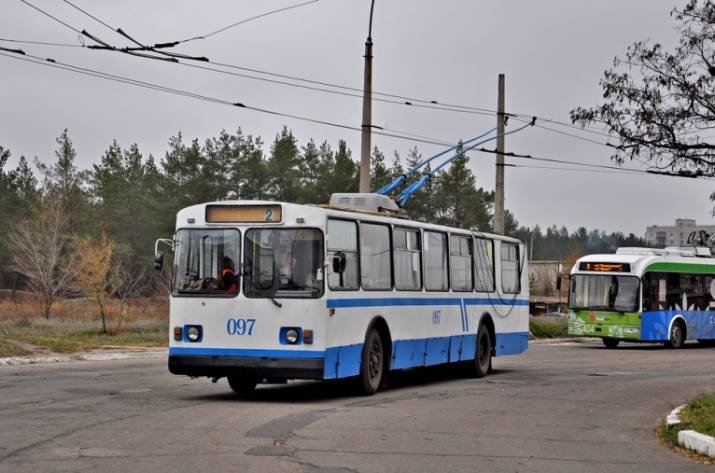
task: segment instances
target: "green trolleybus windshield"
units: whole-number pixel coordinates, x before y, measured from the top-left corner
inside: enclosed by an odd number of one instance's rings
[[[640,279],[634,276],[618,276],[610,274],[596,275],[572,275],[569,293],[569,308],[577,310],[582,310],[586,309],[607,311],[634,312],[639,310]]]
[[[296,297],[313,298],[322,296],[324,287],[323,260],[323,234],[317,229],[252,229],[246,231],[244,247],[244,261],[242,270],[244,294],[248,297]]]

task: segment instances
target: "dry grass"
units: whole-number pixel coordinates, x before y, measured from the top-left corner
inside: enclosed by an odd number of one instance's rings
[[[168,301],[164,298],[133,299],[123,311],[115,300],[106,307],[109,333],[103,335],[96,304],[87,299],[61,299],[55,303],[49,320],[41,316],[40,304],[32,295],[20,294],[11,297],[6,293],[0,293],[0,338],[6,341],[0,347],[0,357],[7,356],[27,355],[27,348],[34,346],[39,350],[47,350],[60,353],[67,353],[91,349],[126,347],[143,347],[166,346],[168,338]],[[20,342],[21,347],[11,342]]]

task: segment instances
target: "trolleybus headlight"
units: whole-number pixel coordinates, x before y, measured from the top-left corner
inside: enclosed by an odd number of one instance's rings
[[[186,329],[186,336],[188,340],[192,342],[196,342],[200,340],[201,336],[201,330],[199,326],[188,326]]]
[[[298,342],[299,338],[299,334],[297,330],[295,329],[287,329],[285,333],[285,339],[287,343],[291,344],[295,344]]]

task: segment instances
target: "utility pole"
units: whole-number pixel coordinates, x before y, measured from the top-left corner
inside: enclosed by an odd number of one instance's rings
[[[374,0],[372,0],[371,4],[368,36],[365,44],[364,67],[364,83],[363,102],[362,121],[360,175],[359,188],[359,192],[364,193],[370,192],[371,136],[371,104],[372,82],[372,42],[371,33],[374,4]]]
[[[505,230],[504,185],[504,143],[505,117],[504,102],[505,74],[499,74],[498,79],[497,137],[496,174],[495,193],[494,231],[499,234],[503,234]]]

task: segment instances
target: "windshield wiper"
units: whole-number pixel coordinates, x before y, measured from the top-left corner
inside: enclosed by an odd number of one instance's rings
[[[266,297],[271,300],[272,303],[277,307],[282,308],[282,304],[275,299],[272,295],[268,294],[267,293]]]

